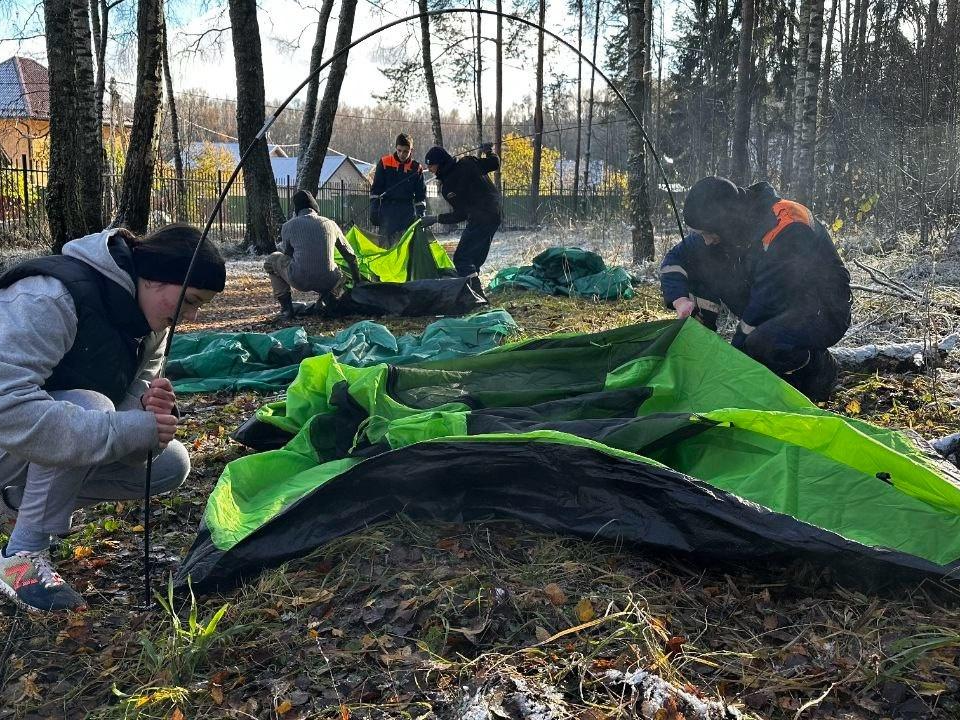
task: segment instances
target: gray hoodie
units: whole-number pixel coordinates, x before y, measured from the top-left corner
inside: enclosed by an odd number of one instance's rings
[[[113,461],[139,462],[159,442],[153,414],[141,409],[139,398],[160,370],[163,344],[167,331],[151,333],[145,340],[143,359],[136,378],[114,412],[87,410],[68,402],[54,400],[41,386],[73,344],[78,327],[77,314],[73,300],[63,283],[49,276],[32,276],[20,280],[0,291],[0,449],[28,461],[53,466],[91,466]],[[131,277],[118,266],[109,253],[108,240],[117,231],[109,230],[68,242],[63,249],[63,254],[83,261],[136,296],[136,286]]]

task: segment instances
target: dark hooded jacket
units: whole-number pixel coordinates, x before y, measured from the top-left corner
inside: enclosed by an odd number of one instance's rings
[[[452,208],[451,212],[440,214],[438,218],[440,223],[454,224],[467,220],[473,223],[499,223],[501,218],[501,205],[499,192],[486,174],[500,170],[500,158],[493,152],[480,157],[468,156],[447,162],[439,167],[437,174],[440,184],[440,193]]]
[[[709,286],[719,289],[720,299],[747,325],[756,326],[786,312],[806,312],[824,315],[824,320],[846,326],[850,320],[850,276],[838,254],[827,229],[804,206],[782,200],[768,183],[762,182],[745,189],[749,209],[723,234],[724,242],[708,246],[699,233],[691,233],[668,252],[661,266],[661,283],[665,301],[669,307],[677,298],[691,295],[690,286],[707,277]]]

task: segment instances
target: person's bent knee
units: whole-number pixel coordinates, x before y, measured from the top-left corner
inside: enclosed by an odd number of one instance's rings
[[[69,390],[53,391],[49,394],[54,400],[67,402],[81,407],[87,410],[94,410],[107,412],[111,412],[116,409],[112,400],[100,393],[92,390],[82,389],[71,389]]]
[[[185,445],[174,439],[153,462],[153,472],[154,478],[152,482],[151,494],[157,494],[174,490],[183,484],[189,474],[191,467],[189,455]]]

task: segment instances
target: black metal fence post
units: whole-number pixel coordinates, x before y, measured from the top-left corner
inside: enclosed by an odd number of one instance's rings
[[[30,204],[28,178],[28,160],[26,154],[22,154],[21,158],[22,166],[23,200],[23,208],[25,223],[29,232],[30,226]]]

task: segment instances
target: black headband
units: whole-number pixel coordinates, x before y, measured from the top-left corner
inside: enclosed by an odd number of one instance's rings
[[[184,284],[191,259],[190,255],[180,255],[161,251],[141,245],[133,247],[134,263],[138,277],[148,280],[174,284]],[[219,259],[215,260],[205,256],[203,247],[201,248],[189,278],[188,287],[219,292],[224,290],[226,276],[224,263]]]

